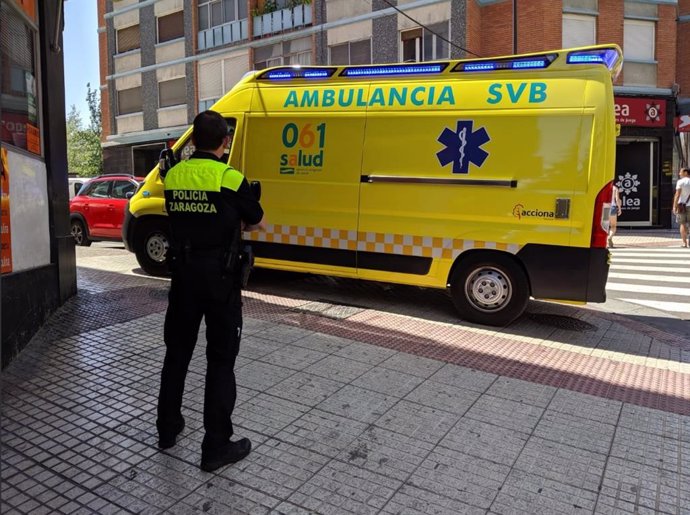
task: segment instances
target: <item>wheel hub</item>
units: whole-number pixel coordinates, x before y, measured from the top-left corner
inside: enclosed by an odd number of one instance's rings
[[[466,292],[469,299],[476,308],[482,311],[496,311],[502,309],[510,300],[512,296],[511,285],[505,275],[498,269],[491,267],[484,267],[473,272],[468,278],[466,284]]]
[[[166,256],[169,245],[166,237],[161,234],[154,234],[147,239],[146,247],[147,253],[150,259],[158,263],[161,263],[165,261]]]

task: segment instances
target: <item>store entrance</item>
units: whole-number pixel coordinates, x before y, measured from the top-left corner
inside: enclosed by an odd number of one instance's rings
[[[161,151],[166,145],[162,142],[160,143],[147,145],[133,146],[132,149],[133,173],[137,176],[145,176],[157,165]]]
[[[614,183],[619,187],[622,203],[622,212],[618,219],[619,226],[650,226],[655,222],[654,209],[657,197],[656,170],[658,159],[658,140],[625,140],[619,139],[617,146],[616,162]]]

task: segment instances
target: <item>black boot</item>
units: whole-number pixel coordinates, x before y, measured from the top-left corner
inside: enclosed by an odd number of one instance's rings
[[[177,429],[171,432],[161,432],[159,428],[159,436],[158,447],[162,450],[167,449],[172,447],[176,444],[176,440],[177,436],[181,433],[185,426],[185,422],[184,419],[181,419],[181,423],[178,425]]]
[[[211,472],[221,467],[231,463],[235,463],[245,458],[251,452],[251,441],[247,438],[243,438],[235,442],[230,442],[217,450],[212,452],[206,452],[202,451],[202,458],[200,468],[204,471]]]

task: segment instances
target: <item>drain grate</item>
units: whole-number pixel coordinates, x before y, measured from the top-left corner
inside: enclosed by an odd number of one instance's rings
[[[537,313],[527,315],[529,319],[539,324],[565,330],[580,332],[589,331],[596,331],[598,328],[594,325],[579,319],[563,315]]]
[[[293,311],[307,313],[332,319],[343,320],[348,318],[365,310],[364,309],[356,306],[351,306],[339,304],[334,304],[320,300],[321,301],[310,302],[291,309]]]

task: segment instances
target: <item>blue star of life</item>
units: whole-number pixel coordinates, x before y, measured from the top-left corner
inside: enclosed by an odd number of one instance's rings
[[[469,120],[462,120],[457,122],[457,129],[454,131],[446,127],[437,140],[446,147],[436,154],[441,166],[445,166],[453,162],[452,173],[457,174],[468,174],[470,162],[480,168],[489,154],[480,147],[491,139],[490,138],[484,126],[473,132],[473,121]]]

